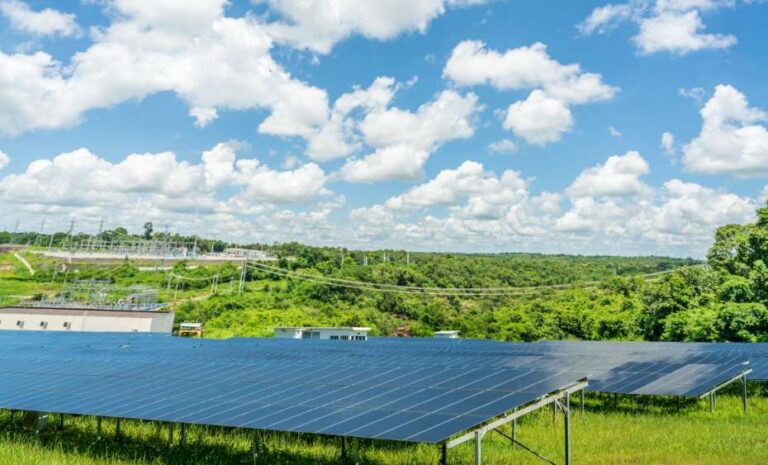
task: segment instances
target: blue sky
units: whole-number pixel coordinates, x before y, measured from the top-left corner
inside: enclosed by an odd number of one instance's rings
[[[192,7],[181,1],[0,1],[0,228],[37,229],[44,217],[49,229],[62,229],[74,217],[78,230],[93,231],[103,217],[108,227],[125,226],[135,231],[148,219],[181,232],[220,236],[237,241],[298,241],[364,248],[392,247],[424,250],[703,255],[718,225],[753,220],[755,208],[765,201],[768,170],[766,25],[768,5],[756,0],[630,0],[609,5],[602,1],[403,0],[360,2],[246,1],[201,0]]]

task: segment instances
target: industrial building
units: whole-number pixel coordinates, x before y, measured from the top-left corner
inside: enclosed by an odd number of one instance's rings
[[[49,331],[111,332],[172,333],[175,315],[173,311],[133,311],[87,308],[68,308],[15,306],[0,308],[0,330]]]
[[[333,340],[366,341],[371,328],[365,327],[339,327],[335,328],[323,327],[277,327],[274,334],[275,338],[288,339],[300,339]]]

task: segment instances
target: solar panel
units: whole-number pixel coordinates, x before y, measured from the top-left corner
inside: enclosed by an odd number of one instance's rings
[[[584,378],[574,372],[503,366],[505,351],[483,343],[454,346],[428,343],[319,341],[290,341],[267,339],[217,341],[89,333],[24,333],[0,333],[0,408],[115,417],[403,441],[437,443]]]

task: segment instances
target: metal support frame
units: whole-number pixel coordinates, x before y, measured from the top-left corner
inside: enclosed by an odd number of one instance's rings
[[[65,414],[61,413],[59,417],[59,430],[63,430],[64,428],[64,426]]]
[[[542,397],[537,401],[525,407],[518,409],[507,415],[490,422],[470,432],[442,444],[443,452],[442,463],[447,463],[447,450],[474,439],[475,443],[475,465],[482,465],[482,439],[487,432],[494,431],[506,437],[504,433],[497,429],[511,422],[515,428],[517,419],[541,408],[551,404],[557,409],[558,407],[563,411],[565,419],[565,465],[571,465],[570,428],[570,395],[575,392],[582,391],[588,386],[587,380],[583,379]],[[513,436],[508,438],[515,444],[520,446],[548,463],[552,462],[516,440],[516,432],[513,428]],[[564,404],[560,402],[561,398],[565,400]]]
[[[585,410],[585,390],[581,390],[580,393],[580,410],[581,414],[584,414]]]
[[[186,445],[186,425],[185,423],[181,423],[180,428],[180,433],[179,446],[181,447],[185,447]]]
[[[121,420],[120,418],[116,418],[115,437],[117,439],[119,439],[121,436]]]
[[[726,386],[738,381],[741,381],[742,385],[742,403],[745,413],[747,409],[747,377],[753,370],[749,368],[737,376],[730,379],[716,386],[711,390],[706,392],[698,398],[703,399],[709,396],[710,412],[714,412],[716,405],[716,396],[717,392]]]
[[[96,417],[97,429],[97,438],[100,440],[102,437],[102,418],[99,416]]]

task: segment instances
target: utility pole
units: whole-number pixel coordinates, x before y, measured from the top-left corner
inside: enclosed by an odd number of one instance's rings
[[[242,266],[240,278],[239,288],[239,292],[237,293],[241,294],[244,291],[245,283],[246,272],[247,260],[244,260]]]
[[[73,217],[70,222],[70,224],[66,237],[64,245],[64,248],[69,245],[70,240],[74,229],[75,224],[75,220]]]
[[[11,245],[13,245],[15,244],[18,231],[20,224],[21,223],[17,220],[15,224],[14,230],[11,236]]]
[[[34,245],[37,245],[39,240],[42,236],[45,228],[46,223],[46,219],[44,218],[42,221],[40,230],[38,235],[35,239]]]

